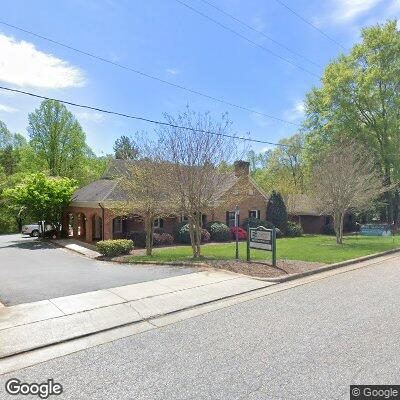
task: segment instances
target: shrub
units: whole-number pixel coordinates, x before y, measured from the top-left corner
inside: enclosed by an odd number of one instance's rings
[[[209,242],[210,240],[211,235],[210,234],[206,229],[202,229],[201,232],[201,241],[204,242]]]
[[[159,235],[166,233],[165,229],[164,228],[156,227],[158,228],[154,228],[154,233],[157,234],[161,234]]]
[[[153,236],[153,243],[155,246],[170,245],[173,243],[173,237],[171,234],[165,233],[160,234],[156,233],[154,233]]]
[[[273,191],[269,199],[267,206],[267,220],[273,224],[277,228],[281,230],[284,235],[287,229],[288,217],[287,213],[286,206],[280,193]]]
[[[227,225],[217,221],[214,221],[213,223],[209,225],[209,228],[210,236],[213,241],[220,242],[229,241],[231,238],[231,234],[228,226]]]
[[[97,242],[97,248],[100,253],[105,256],[112,257],[120,255],[127,254],[134,248],[133,241],[128,239],[120,239],[116,240],[106,240]]]
[[[240,227],[232,227],[230,230],[231,235],[233,239],[236,239],[236,230],[238,234],[238,240],[246,240],[247,238],[247,231],[244,229]]]
[[[244,229],[247,231],[249,227],[251,228],[255,228],[259,226],[262,226],[268,229],[272,229],[274,226],[273,224],[268,221],[255,218],[248,218],[244,220],[242,224],[243,229]]]
[[[322,231],[323,234],[328,235],[335,235],[335,233],[334,228],[332,223],[330,223],[328,224],[323,226]]]
[[[146,232],[144,231],[132,231],[127,235],[127,239],[128,239],[132,240],[136,247],[145,248],[146,246]]]
[[[286,236],[291,237],[298,237],[303,235],[303,230],[300,224],[298,224],[292,221],[288,221],[286,232]]]
[[[175,236],[175,240],[179,243],[189,244],[191,243],[189,230],[189,225],[187,221],[183,221],[183,222],[179,224],[178,223],[178,227],[181,224],[181,226],[177,231],[176,235]],[[208,242],[210,239],[210,234],[206,229],[202,229],[201,232],[201,242]]]
[[[209,231],[211,234],[211,226],[214,224],[221,224],[226,225],[221,222],[217,220],[213,220],[215,221],[210,221],[205,224],[205,229]]]

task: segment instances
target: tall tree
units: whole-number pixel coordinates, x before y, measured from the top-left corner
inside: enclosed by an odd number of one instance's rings
[[[257,170],[254,174],[254,178],[266,192],[270,192],[275,189],[284,195],[295,193],[303,193],[306,188],[306,162],[304,158],[304,136],[301,134],[296,134],[287,139],[283,139],[279,141],[280,146],[273,150],[269,150],[269,156],[265,168]]]
[[[91,151],[87,145],[84,131],[79,123],[70,111],[61,103],[55,100],[46,100],[41,103],[39,108],[29,115],[29,121],[28,132],[31,140],[30,143],[35,152],[42,162],[44,166],[49,172],[51,176],[63,176],[73,178],[79,178],[82,173],[82,167]]]
[[[365,146],[365,158],[371,158],[376,165],[385,185],[388,189],[385,194],[387,205],[386,220],[399,222],[399,189],[394,189],[392,183],[400,178],[400,153],[398,149],[400,144],[400,33],[396,27],[396,21],[389,21],[385,24],[366,28],[362,32],[362,42],[354,46],[348,55],[342,55],[327,67],[324,74],[321,87],[313,89],[308,96],[306,106],[306,127],[309,132],[307,140],[308,146],[308,157],[316,163],[327,145],[338,145],[349,138]]]
[[[115,159],[133,160],[138,158],[139,152],[138,148],[133,138],[129,138],[128,136],[123,135],[115,141],[113,148],[115,155]]]
[[[225,114],[220,120],[214,121],[208,113],[197,113],[188,109],[176,117],[166,114],[165,117],[170,126],[163,126],[159,131],[161,146],[164,160],[169,161],[172,178],[171,185],[178,199],[179,210],[188,218],[192,249],[194,258],[201,257],[201,238],[202,214],[209,212],[222,202],[230,199],[222,199],[221,193],[225,192],[224,188],[232,183],[229,179],[231,174],[222,173],[218,166],[234,160],[237,153],[237,148],[234,140],[225,136],[230,132],[231,123]],[[232,189],[230,200],[235,201],[234,198],[236,190]],[[179,126],[184,126],[193,129],[184,129]]]
[[[360,211],[367,210],[371,207],[372,203],[385,189],[379,176],[376,171],[375,165],[371,159],[365,157],[365,149],[361,148],[353,142],[347,143],[346,142],[339,146],[336,145],[325,151],[324,155],[314,167],[313,172],[312,192],[314,200],[318,206],[321,213],[331,215],[333,218],[337,243],[341,245],[343,238],[343,223],[346,213],[353,211]]]
[[[17,133],[14,134],[10,132],[4,122],[0,121],[0,166],[3,170],[6,175],[11,175],[17,172],[19,168],[19,164],[21,160],[21,155],[23,148],[27,146],[27,142],[25,138],[21,135]]]
[[[287,227],[288,221],[288,216],[286,206],[280,193],[275,191],[273,191],[268,201],[267,206],[267,220],[272,223],[275,227],[279,228],[283,234],[286,234]]]

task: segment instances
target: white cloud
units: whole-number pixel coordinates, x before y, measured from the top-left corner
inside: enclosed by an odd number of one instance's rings
[[[370,11],[378,5],[382,0],[334,0],[334,11],[331,17],[333,21],[342,22],[351,22],[360,16]]]
[[[76,113],[78,120],[82,120],[90,122],[100,122],[104,120],[104,114],[96,112],[79,112],[81,113]]]
[[[0,104],[0,112],[14,113],[14,112],[18,111],[17,109],[6,105]]]
[[[180,71],[176,69],[172,68],[170,68],[166,70],[169,74],[174,75],[176,75],[180,73]]]
[[[293,107],[285,112],[284,115],[284,119],[286,119],[290,121],[296,121],[301,119],[304,117],[305,109],[305,105],[303,101],[301,100],[297,100],[299,101],[296,101]]]
[[[9,83],[22,87],[37,87],[49,89],[65,88],[70,87],[79,87],[85,85],[85,77],[83,73],[80,69],[70,65],[69,63],[54,56],[43,52],[37,49],[34,44],[24,41],[18,41],[13,38],[0,33],[0,52],[1,56],[0,65],[0,80]]]

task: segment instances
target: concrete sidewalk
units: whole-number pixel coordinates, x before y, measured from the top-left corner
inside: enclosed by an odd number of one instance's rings
[[[95,244],[94,245],[70,238],[71,239],[62,239],[52,240],[51,242],[57,246],[62,247],[74,251],[87,257],[94,259],[102,255],[97,251]]]
[[[273,285],[273,283],[261,281],[233,273],[216,271],[205,271],[195,273],[97,291],[8,307],[0,309],[0,358],[6,357],[24,352],[115,328],[150,319],[157,316],[164,315]]]

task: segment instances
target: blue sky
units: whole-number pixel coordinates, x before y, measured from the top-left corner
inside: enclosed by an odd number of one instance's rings
[[[312,75],[277,58],[188,9],[174,0],[90,0],[48,1],[2,0],[1,20],[161,78],[251,109],[296,123],[301,121],[305,94],[318,83],[323,69],[282,49],[261,35],[242,26],[200,0],[181,0],[232,29],[317,75]],[[44,95],[154,119],[162,119],[162,112],[175,114],[189,104],[193,110],[210,111],[216,118],[227,110],[233,122],[233,133],[242,134],[249,132],[252,138],[275,142],[296,132],[296,127],[209,100],[92,59],[16,30],[0,25],[0,84]],[[207,0],[324,68],[342,49],[273,0]],[[284,0],[284,2],[347,48],[358,42],[361,27],[400,17],[400,0]],[[97,154],[111,153],[114,140],[122,134],[132,135],[138,130],[154,131],[153,125],[69,107],[85,129],[88,142]],[[0,117],[11,130],[26,134],[28,113],[39,105],[39,100],[0,92]],[[260,151],[264,145],[253,145],[254,150]]]

